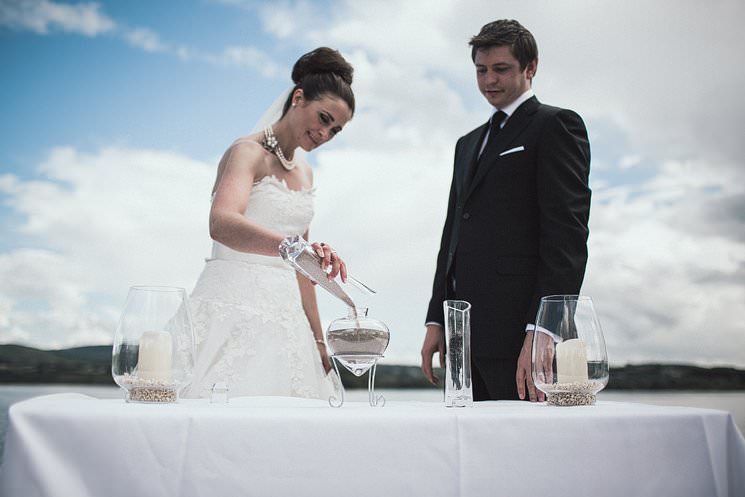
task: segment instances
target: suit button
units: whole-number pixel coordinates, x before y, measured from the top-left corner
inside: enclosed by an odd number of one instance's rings
[[[470,213],[467,212],[463,214],[463,219],[467,219],[466,220],[470,218]]]

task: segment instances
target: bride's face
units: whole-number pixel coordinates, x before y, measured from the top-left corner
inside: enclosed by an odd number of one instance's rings
[[[316,100],[307,100],[301,97],[296,101],[293,109],[295,113],[294,133],[299,146],[306,151],[312,150],[327,142],[339,133],[346,124],[352,118],[352,114],[347,104],[342,99],[328,95]]]

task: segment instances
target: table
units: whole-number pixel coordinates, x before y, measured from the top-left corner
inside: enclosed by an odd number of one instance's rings
[[[745,496],[745,442],[728,412],[705,409],[666,407],[603,401],[588,407],[556,407],[525,402],[482,402],[471,408],[446,408],[436,403],[398,402],[377,409],[362,403],[348,403],[336,410],[323,401],[283,398],[236,398],[228,404],[211,404],[205,400],[185,400],[169,405],[128,404],[120,400],[101,400],[78,394],[57,394],[22,401],[11,407],[0,493],[9,497],[60,496],[347,496],[573,496]]]

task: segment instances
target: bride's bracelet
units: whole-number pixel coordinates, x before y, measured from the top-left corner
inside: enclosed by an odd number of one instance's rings
[[[325,346],[325,343],[323,339],[321,338],[315,338],[315,342],[319,344],[324,344]]]

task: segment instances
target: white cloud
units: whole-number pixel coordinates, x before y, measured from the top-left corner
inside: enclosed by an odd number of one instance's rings
[[[209,249],[206,224],[213,166],[171,152],[110,147],[89,155],[72,148],[56,148],[39,168],[40,179],[26,181],[6,175],[0,185],[5,201],[23,220],[17,228],[19,234],[44,249],[22,249],[0,254],[0,306],[8,310],[0,329],[0,340],[7,342],[20,337],[35,345],[58,346],[85,343],[87,339],[99,343],[110,338],[128,287],[136,284],[169,285],[191,289]]]
[[[252,46],[230,46],[223,48],[221,52],[207,52],[196,48],[183,45],[174,46],[165,43],[157,32],[146,28],[135,28],[124,32],[123,38],[131,45],[151,53],[159,52],[175,57],[185,62],[196,61],[212,65],[248,68],[267,78],[274,78],[284,73],[267,52]]]
[[[259,13],[265,30],[279,39],[286,39],[303,35],[308,26],[317,25],[323,22],[325,16],[313,3],[305,0],[301,0],[294,2],[280,1],[264,4],[263,7],[259,7]]]
[[[150,29],[144,28],[135,28],[130,30],[124,35],[127,42],[134,46],[142,49],[147,52],[162,52],[168,50],[168,47],[162,42],[158,33]]]
[[[47,250],[31,249],[21,249],[0,255],[0,280],[3,284],[0,294],[0,308],[3,312],[3,317],[0,321],[0,335],[4,341],[29,343],[54,348],[69,345],[110,342],[113,322],[107,305],[90,305],[89,297],[93,292],[86,290],[87,268],[74,259],[65,257]]]
[[[649,2],[634,1],[629,2],[553,3],[548,10],[545,4],[526,4],[515,13],[537,36],[542,55],[535,86],[545,100],[575,107],[587,118],[608,115],[628,131],[632,147],[654,150],[659,156],[676,158],[701,154],[714,160],[732,163],[744,154],[743,142],[732,130],[745,127],[745,100],[729,97],[737,94],[745,82],[745,73],[733,60],[737,59],[738,47],[745,46],[745,32],[739,27],[745,15],[745,4],[735,0],[708,3],[668,0]]]
[[[725,190],[742,197],[745,192],[740,183],[732,184],[727,177],[710,177],[696,171],[705,170],[707,163],[682,164],[672,162],[661,165],[658,176],[638,187],[607,188],[596,191],[591,219],[590,260],[583,290],[594,297],[604,325],[610,354],[617,362],[634,361],[686,362],[744,364],[745,337],[741,324],[745,318],[745,243],[722,233],[706,229],[709,219],[687,215],[691,212],[702,211]],[[745,227],[741,220],[738,229]]]
[[[719,161],[727,159],[730,163],[745,153],[745,145],[732,130],[745,128],[745,100],[726,96],[737,95],[745,82],[745,73],[736,62],[739,47],[745,46],[745,32],[739,25],[745,14],[745,3],[733,0],[710,4],[693,1],[664,0],[656,2],[534,2],[475,0],[468,1],[440,0],[435,5],[425,0],[360,2],[340,0],[321,13],[305,1],[281,3],[264,8],[265,28],[278,36],[296,38],[298,46],[330,45],[351,52],[359,50],[376,64],[399,67],[401,75],[391,83],[403,88],[415,87],[420,82],[409,71],[423,71],[427,77],[437,74],[455,82],[465,93],[466,104],[479,104],[467,42],[485,22],[502,17],[517,18],[536,35],[541,61],[534,85],[541,100],[577,110],[586,118],[610,118],[628,131],[635,149],[652,149],[665,157],[679,157],[702,152]],[[437,101],[429,104],[434,114]]]
[[[248,67],[256,70],[266,77],[275,77],[281,72],[278,66],[270,57],[267,53],[254,47],[248,46],[233,46],[225,48],[221,56],[215,60],[228,65],[243,67]]]
[[[619,169],[629,169],[637,166],[641,163],[644,158],[639,155],[633,154],[631,155],[627,155],[621,158],[619,162]]]
[[[73,5],[43,0],[11,0],[0,3],[0,25],[4,25],[15,29],[30,30],[39,34],[47,34],[55,30],[76,33],[91,37],[114,30],[117,24],[110,18],[100,12],[100,5],[96,3],[81,3]]]
[[[64,4],[52,2],[48,0],[13,0],[0,3],[0,25],[19,30],[27,30],[44,35],[57,31],[70,32],[92,37],[104,34],[115,34],[129,45],[150,53],[161,53],[176,57],[184,61],[194,60],[210,64],[252,68],[268,79],[275,77],[280,73],[279,67],[266,52],[252,46],[227,46],[220,52],[209,52],[183,45],[173,45],[165,42],[157,31],[144,27],[127,27],[115,21],[101,11],[101,6],[97,3]]]

